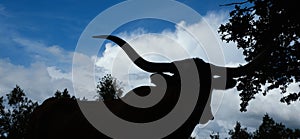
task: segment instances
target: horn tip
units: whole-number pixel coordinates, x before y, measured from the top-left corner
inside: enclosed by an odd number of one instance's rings
[[[110,35],[98,35],[96,36],[92,36],[92,38],[106,38]]]

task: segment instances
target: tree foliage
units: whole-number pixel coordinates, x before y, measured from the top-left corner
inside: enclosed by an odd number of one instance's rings
[[[224,24],[219,27],[219,32],[221,35],[221,39],[227,42],[232,42],[236,43],[239,49],[243,49],[243,53],[247,62],[256,60],[260,63],[253,69],[249,69],[250,72],[239,78],[237,88],[240,92],[241,101],[241,111],[245,111],[249,101],[255,98],[255,94],[262,92],[265,96],[270,90],[279,88],[283,96],[280,101],[288,104],[292,101],[299,100],[300,92],[291,92],[287,93],[287,89],[291,83],[300,82],[300,38],[300,17],[297,12],[298,5],[296,0],[292,0],[288,1],[284,0],[248,0],[244,2],[228,4],[226,5],[234,5],[235,9],[230,12],[230,18],[228,23]]]
[[[75,100],[76,99],[75,96],[73,96],[71,97],[66,87],[63,92],[62,92],[58,90],[55,92],[54,97],[55,98],[59,99],[62,98],[70,98]]]
[[[263,117],[262,122],[258,129],[252,133],[251,132],[247,132],[247,128],[241,128],[241,125],[238,121],[236,124],[234,128],[235,129],[229,130],[228,134],[229,134],[231,139],[263,139],[280,138],[280,139],[284,138],[288,138],[293,139],[300,138],[299,129],[292,130],[292,129],[284,127],[286,126],[281,123],[278,123],[273,120],[268,114],[267,114]]]
[[[99,95],[99,99],[105,100],[109,100],[116,99],[123,93],[122,89],[119,85],[116,78],[112,77],[110,74],[107,74],[107,75],[101,78],[100,79],[97,86],[97,94]]]
[[[263,121],[261,125],[260,125],[258,130],[254,132],[254,138],[260,139],[265,138],[279,137],[284,138],[291,138],[293,135],[293,131],[291,129],[287,128],[281,123],[276,123],[273,119],[268,116],[270,115],[266,115],[263,117]]]
[[[234,139],[244,139],[251,138],[251,133],[250,135],[247,131],[247,128],[242,128],[240,123],[238,122],[237,121],[235,128],[234,126],[234,130],[230,130],[228,134],[232,137],[229,138]]]
[[[23,90],[18,86],[16,86],[11,92],[6,95],[6,98],[2,96],[0,99],[0,138],[3,139],[21,139],[25,138],[27,132],[27,128],[29,120],[30,115],[33,111],[38,105],[38,103],[31,100],[27,98]]]
[[[31,100],[27,98],[23,90],[17,85],[12,91],[4,96],[0,97],[0,139],[24,139],[28,132],[29,127],[28,127],[31,114],[38,105],[38,103]],[[122,93],[122,89],[117,85],[117,80],[110,75],[107,75],[100,79],[99,83],[97,87],[97,92],[102,99],[105,100],[115,99],[118,98],[118,94]],[[62,91],[57,90],[52,98],[55,99],[69,99],[76,100],[76,97],[70,95],[67,89],[65,89]]]

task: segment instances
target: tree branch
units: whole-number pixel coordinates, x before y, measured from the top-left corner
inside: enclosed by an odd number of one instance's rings
[[[242,2],[233,2],[233,3],[218,5],[222,7],[223,6],[228,6],[237,5],[241,5],[246,3],[250,1],[249,0]]]

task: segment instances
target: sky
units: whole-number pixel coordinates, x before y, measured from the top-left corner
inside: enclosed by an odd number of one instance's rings
[[[54,94],[56,90],[68,89],[70,93],[78,97],[95,98],[95,81],[106,74],[110,73],[122,82],[125,92],[139,85],[149,84],[149,74],[135,67],[122,50],[113,43],[94,39],[90,36],[108,33],[116,35],[130,42],[137,52],[148,60],[155,61],[172,61],[195,57],[201,58],[208,62],[225,66],[235,66],[245,63],[241,51],[235,48],[235,44],[222,42],[217,32],[219,26],[228,21],[229,12],[233,7],[222,7],[218,5],[237,1],[205,0],[178,0],[186,10],[179,9],[167,15],[162,14],[172,10],[172,6],[166,6],[163,1],[159,4],[154,2],[152,9],[146,9],[152,5],[144,5],[135,1],[128,2],[130,6],[126,8],[127,3],[119,0],[92,0],[84,2],[69,0],[40,1],[36,0],[26,1],[0,0],[0,95],[6,94],[18,85],[23,89],[28,97],[41,102]],[[240,99],[235,88],[224,91],[217,90],[213,92],[213,99],[212,103],[215,119],[207,124],[196,127],[193,135],[199,138],[208,138],[211,131],[220,132],[221,137],[225,137],[228,130],[233,128],[236,121],[239,121],[251,131],[260,124],[263,115],[267,113],[277,121],[282,122],[290,128],[296,128],[300,126],[300,120],[296,114],[300,113],[299,101],[288,106],[279,102],[280,96],[277,89],[265,97],[257,95],[255,100],[251,101],[247,112],[239,112]],[[296,85],[290,90],[299,90]],[[135,19],[138,15],[145,18]],[[141,4],[137,7],[132,7],[137,3]],[[120,21],[128,21],[120,24],[116,23]],[[129,21],[125,18],[134,19]]]

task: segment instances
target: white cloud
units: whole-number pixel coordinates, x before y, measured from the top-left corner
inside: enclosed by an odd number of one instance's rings
[[[228,66],[232,67],[236,67],[241,64],[245,64],[241,50],[238,50],[232,42],[228,44],[220,41],[217,30],[220,24],[226,22],[226,17],[221,13],[215,13],[211,12],[203,18],[207,22],[201,21],[195,24],[188,25],[184,22],[179,22],[175,31],[164,31],[158,34],[153,34],[145,32],[140,29],[133,34],[128,33],[120,34],[120,36],[131,44],[137,52],[150,61],[171,61],[194,57],[199,57],[204,59],[209,62]],[[247,112],[240,112],[240,98],[238,93],[234,88],[226,91],[214,91],[212,106],[215,113],[215,120],[211,121],[207,126],[195,128],[195,133],[201,138],[207,138],[212,131],[220,132],[221,136],[226,137],[229,130],[235,126],[236,121],[240,121],[242,125],[247,127],[252,132],[260,123],[263,116],[267,113],[277,121],[282,122],[289,127],[299,127],[300,123],[297,113],[300,113],[299,102],[293,104],[288,106],[279,102],[281,95],[278,91],[274,90],[267,96],[257,95],[255,99],[251,101]],[[143,84],[149,84],[148,74],[142,71],[132,64],[127,55],[117,46],[113,46],[113,44],[111,43],[106,44],[106,49],[102,57],[96,59],[96,65],[104,68],[108,71],[114,73],[115,76],[127,85],[132,85],[128,88]],[[187,29],[202,44],[199,48],[193,39],[186,31]],[[218,51],[223,51],[224,57],[220,54],[214,55]],[[218,61],[219,57],[224,58],[224,63]],[[137,79],[137,76],[132,76],[133,75],[144,75]],[[295,85],[295,89],[299,91],[298,85]],[[211,28],[207,28],[207,23],[209,24]],[[131,75],[133,79],[128,76]]]
[[[25,92],[28,97],[38,101],[41,102],[46,98],[52,96],[55,92],[57,90],[62,90],[67,87],[72,93],[72,82],[68,79],[66,79],[58,77],[51,77],[48,71],[49,69],[50,68],[45,65],[45,63],[34,63],[29,66],[30,67],[26,67],[19,65],[15,65],[6,60],[0,60],[0,74],[1,82],[0,80],[1,95],[3,95],[11,91],[15,86],[15,85],[19,85]]]
[[[70,72],[69,73],[65,73],[61,70],[54,66],[50,67],[47,67],[47,70],[49,75],[53,80],[58,79],[63,79],[72,80],[72,76]]]
[[[227,64],[232,65],[231,63],[243,63],[242,54],[233,47],[222,47],[225,43],[220,42],[216,29],[220,23],[224,22],[225,16],[222,14],[209,13],[204,19],[195,24],[188,25],[183,21],[177,24],[175,31],[166,30],[156,34],[148,33],[140,28],[131,33],[125,32],[118,35],[131,44],[137,52],[149,61],[160,62],[167,62],[195,57],[200,57],[212,63],[223,65]],[[149,84],[149,80],[146,73],[136,67],[131,61],[126,54],[122,51],[120,47],[107,42],[105,51],[103,52],[103,56],[96,59],[96,65],[105,69],[109,73],[111,73],[125,84],[132,87],[144,84]],[[129,79],[128,75],[141,74],[144,72],[145,78],[138,81],[135,79]],[[225,54],[223,56],[222,50]]]
[[[23,47],[27,54],[31,56],[35,61],[39,61],[46,62],[49,64],[56,64],[57,66],[57,63],[64,64],[68,64],[68,66],[70,66],[72,61],[73,53],[65,50],[59,46],[57,45],[48,45],[41,41],[32,40],[25,38],[19,37],[15,37],[17,38],[13,38],[13,41]]]
[[[58,56],[63,55],[63,51],[59,46],[55,45],[52,46],[47,48],[46,50],[52,54]]]
[[[6,10],[6,7],[4,5],[0,4],[0,16],[5,16],[5,17],[9,16],[9,14]]]
[[[127,91],[139,85],[149,84],[149,74],[136,67],[128,58],[121,48],[110,43],[106,43],[106,48],[101,57],[89,56],[78,53],[69,52],[56,45],[47,45],[42,42],[21,38],[15,38],[14,41],[24,47],[27,53],[35,57],[36,61],[27,67],[12,64],[9,60],[0,60],[0,93],[6,93],[12,90],[16,84],[20,85],[25,91],[30,98],[41,101],[48,97],[53,95],[56,90],[62,90],[67,87],[74,95],[73,85],[78,92],[75,96],[80,97],[94,98],[95,93],[95,84],[98,78],[103,76],[107,73],[112,73],[115,77],[123,82]],[[220,41],[216,31],[218,26],[227,20],[224,14],[211,12],[204,17],[205,21],[204,20],[194,24],[188,25],[184,22],[179,22],[175,31],[164,31],[158,34],[151,34],[139,29],[135,32],[125,33],[119,35],[129,42],[134,48],[139,53],[149,61],[171,61],[194,57],[199,57],[213,63],[230,66],[236,66],[244,62],[242,53],[234,47],[234,44],[226,44]],[[202,137],[208,137],[212,130],[220,133],[224,136],[228,130],[233,128],[236,121],[240,121],[245,127],[256,128],[260,123],[262,117],[265,113],[269,113],[271,117],[284,123],[288,126],[295,127],[299,127],[300,121],[296,114],[300,112],[299,103],[295,103],[288,106],[279,102],[280,94],[274,91],[265,97],[258,95],[255,100],[251,101],[247,113],[241,113],[239,110],[240,99],[235,88],[227,91],[214,91],[212,104],[215,115],[215,119],[203,128],[199,127],[195,129],[195,133]],[[69,70],[65,70],[66,67],[70,69],[73,53],[77,57],[76,61],[73,65],[77,70],[73,73]],[[213,55],[219,51],[223,51],[224,57],[221,54]],[[71,82],[76,74],[77,83]],[[202,44],[198,47],[195,38]],[[189,31],[193,36],[192,38],[186,31]],[[299,90],[295,84],[295,91]],[[91,72],[90,69],[94,69],[95,73]],[[206,28],[208,23],[211,28]],[[94,82],[89,82],[92,77]],[[223,47],[228,45],[232,47]]]
[[[224,92],[224,96],[221,104],[219,109],[215,115],[215,120],[211,121],[205,128],[196,128],[194,132],[198,133],[198,137],[201,138],[208,137],[212,131],[219,132],[222,139],[223,138],[228,137],[228,131],[234,127],[236,123],[236,120],[240,122],[242,126],[247,127],[248,131],[253,132],[260,125],[262,121],[262,117],[267,113],[271,117],[277,122],[281,122],[290,128],[299,128],[300,123],[299,116],[296,114],[300,113],[299,102],[296,102],[290,105],[287,105],[280,102],[281,94],[277,91],[270,92],[268,96],[257,95],[255,99],[251,101],[247,112],[239,112],[240,106],[239,108],[240,99],[236,90],[237,89],[231,89]],[[219,91],[214,93],[220,93]]]
[[[95,61],[93,57],[90,57],[80,53],[74,53],[74,57],[72,71],[72,80],[73,86],[76,92],[74,92],[76,97],[82,98],[84,97],[87,99],[95,99],[96,91],[96,85],[97,79],[98,77],[102,77],[104,72],[103,71],[102,67],[98,67],[96,68],[94,67],[94,63]],[[95,74],[95,73],[99,73],[100,75]]]
[[[27,59],[23,61],[33,61],[30,65],[25,66],[20,64],[13,64],[13,62],[6,60],[0,59],[0,65],[1,63],[0,72],[0,76],[1,80],[0,83],[1,95],[5,94],[11,91],[15,86],[15,85],[19,85],[26,93],[29,97],[40,102],[54,94],[56,90],[62,90],[66,88],[73,94],[72,79],[71,73],[72,57],[73,53],[65,50],[57,45],[47,45],[43,42],[20,37],[16,37],[11,40],[24,48],[19,50],[25,51],[23,52],[28,55],[33,59]]]

